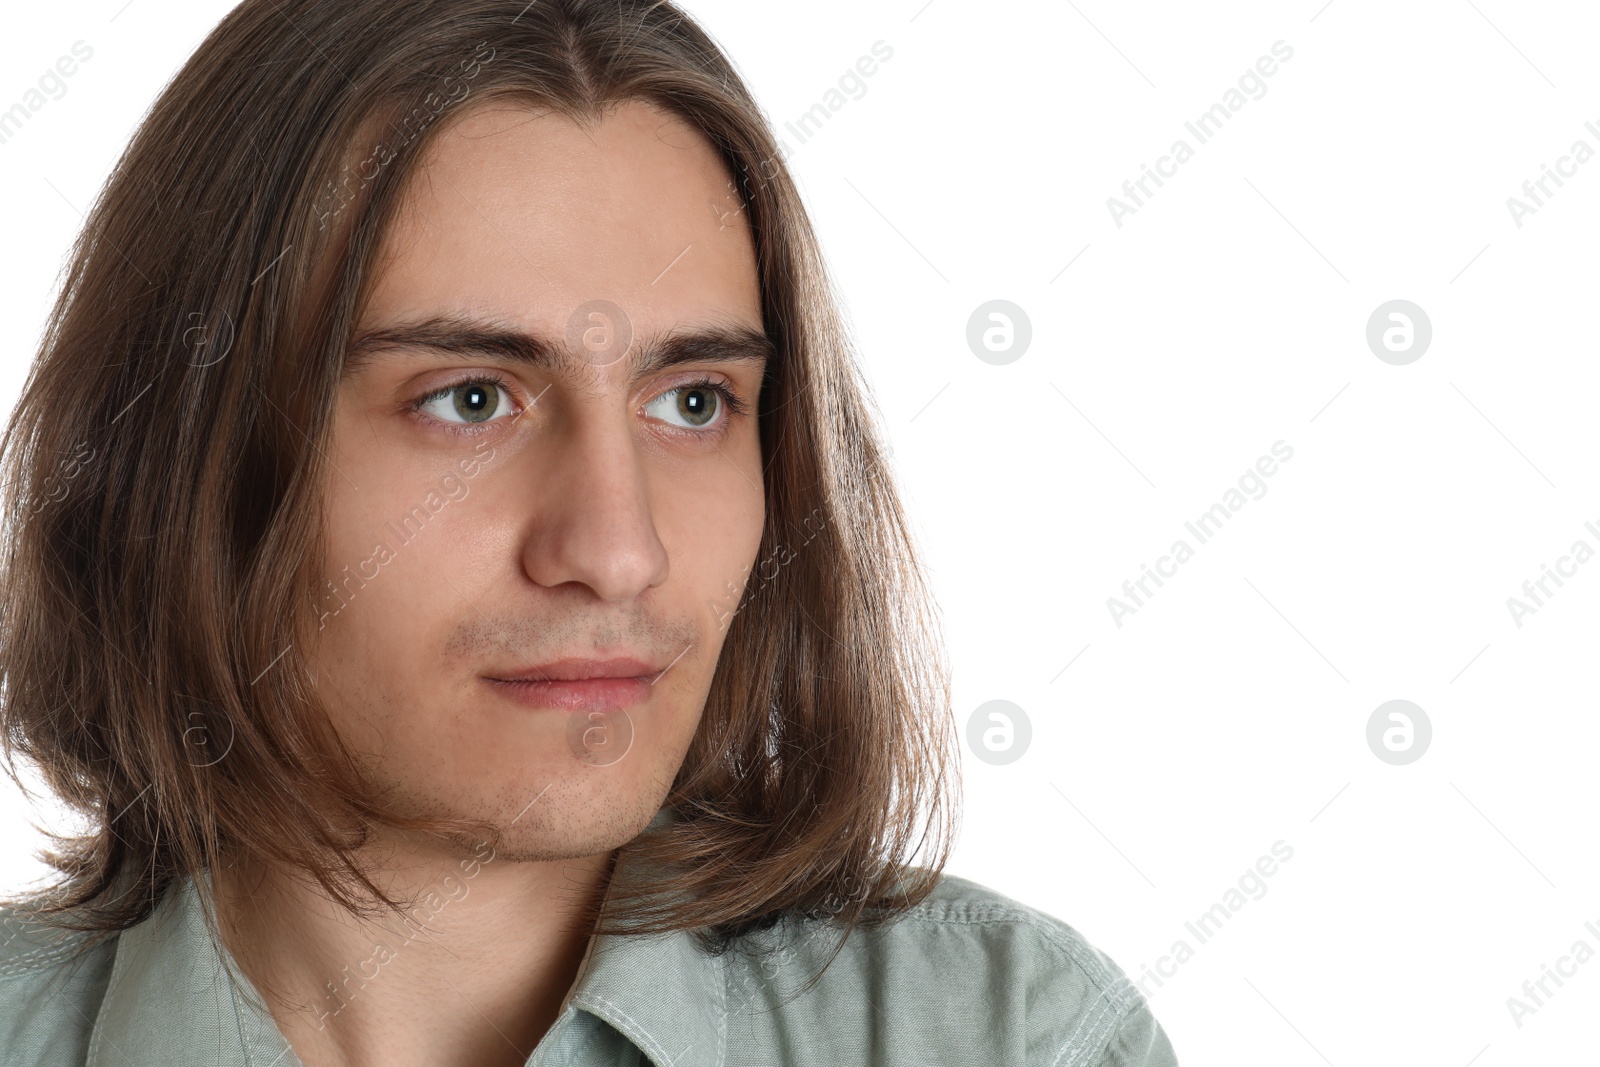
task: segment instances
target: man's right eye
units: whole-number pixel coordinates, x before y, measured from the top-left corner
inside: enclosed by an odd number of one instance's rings
[[[411,405],[413,410],[423,412],[443,422],[470,425],[491,421],[500,415],[512,413],[514,409],[509,386],[504,380],[493,376],[478,376],[443,386],[419,398]]]

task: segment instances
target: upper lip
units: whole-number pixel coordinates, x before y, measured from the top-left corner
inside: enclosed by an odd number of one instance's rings
[[[657,675],[661,669],[633,657],[618,657],[606,659],[566,658],[535,666],[508,671],[499,671],[489,676],[494,680],[513,681],[571,681],[604,678],[627,678]]]

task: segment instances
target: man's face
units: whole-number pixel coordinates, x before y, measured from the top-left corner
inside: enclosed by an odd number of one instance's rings
[[[410,181],[357,336],[446,316],[481,320],[541,337],[574,362],[559,368],[488,351],[457,353],[387,342],[362,348],[340,387],[327,486],[327,578],[312,669],[338,729],[408,812],[488,818],[507,832],[500,856],[534,859],[597,854],[631,840],[661,805],[697,727],[737,595],[754,563],[765,515],[756,415],[763,367],[759,358],[719,360],[696,348],[688,361],[640,372],[640,359],[659,335],[763,329],[753,243],[722,163],[700,133],[651,106],[630,102],[590,131],[559,117],[500,103],[466,113],[445,130]],[[643,660],[643,682],[543,684],[512,679],[559,660]]]

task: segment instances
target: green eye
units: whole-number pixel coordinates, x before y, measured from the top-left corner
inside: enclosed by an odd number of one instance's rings
[[[482,422],[492,417],[499,404],[499,391],[494,385],[468,384],[454,387],[451,392],[454,402],[454,409],[466,422]]]
[[[681,388],[672,391],[677,394],[677,410],[691,426],[701,427],[713,420],[720,409],[720,399],[714,390],[697,388]]]
[[[494,379],[478,378],[448,385],[421,398],[414,404],[415,408],[443,421],[471,425],[489,421],[510,410],[510,393],[504,383]]]
[[[714,426],[725,409],[736,412],[740,409],[737,398],[726,385],[708,380],[684,383],[667,391],[645,406],[645,411],[652,416],[684,429],[699,430]]]

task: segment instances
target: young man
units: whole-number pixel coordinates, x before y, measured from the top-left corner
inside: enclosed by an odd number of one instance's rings
[[[955,739],[931,610],[805,213],[755,103],[715,44],[669,3],[626,0],[249,0],[222,23],[156,104],[87,225],[45,345],[4,440],[11,519],[0,598],[5,736],[94,827],[50,856],[61,883],[8,909],[0,927],[0,1062],[48,1065],[679,1065],[996,1063],[1154,1067],[1175,1062],[1168,1040],[1123,974],[1064,923],[940,870],[950,844]]]

